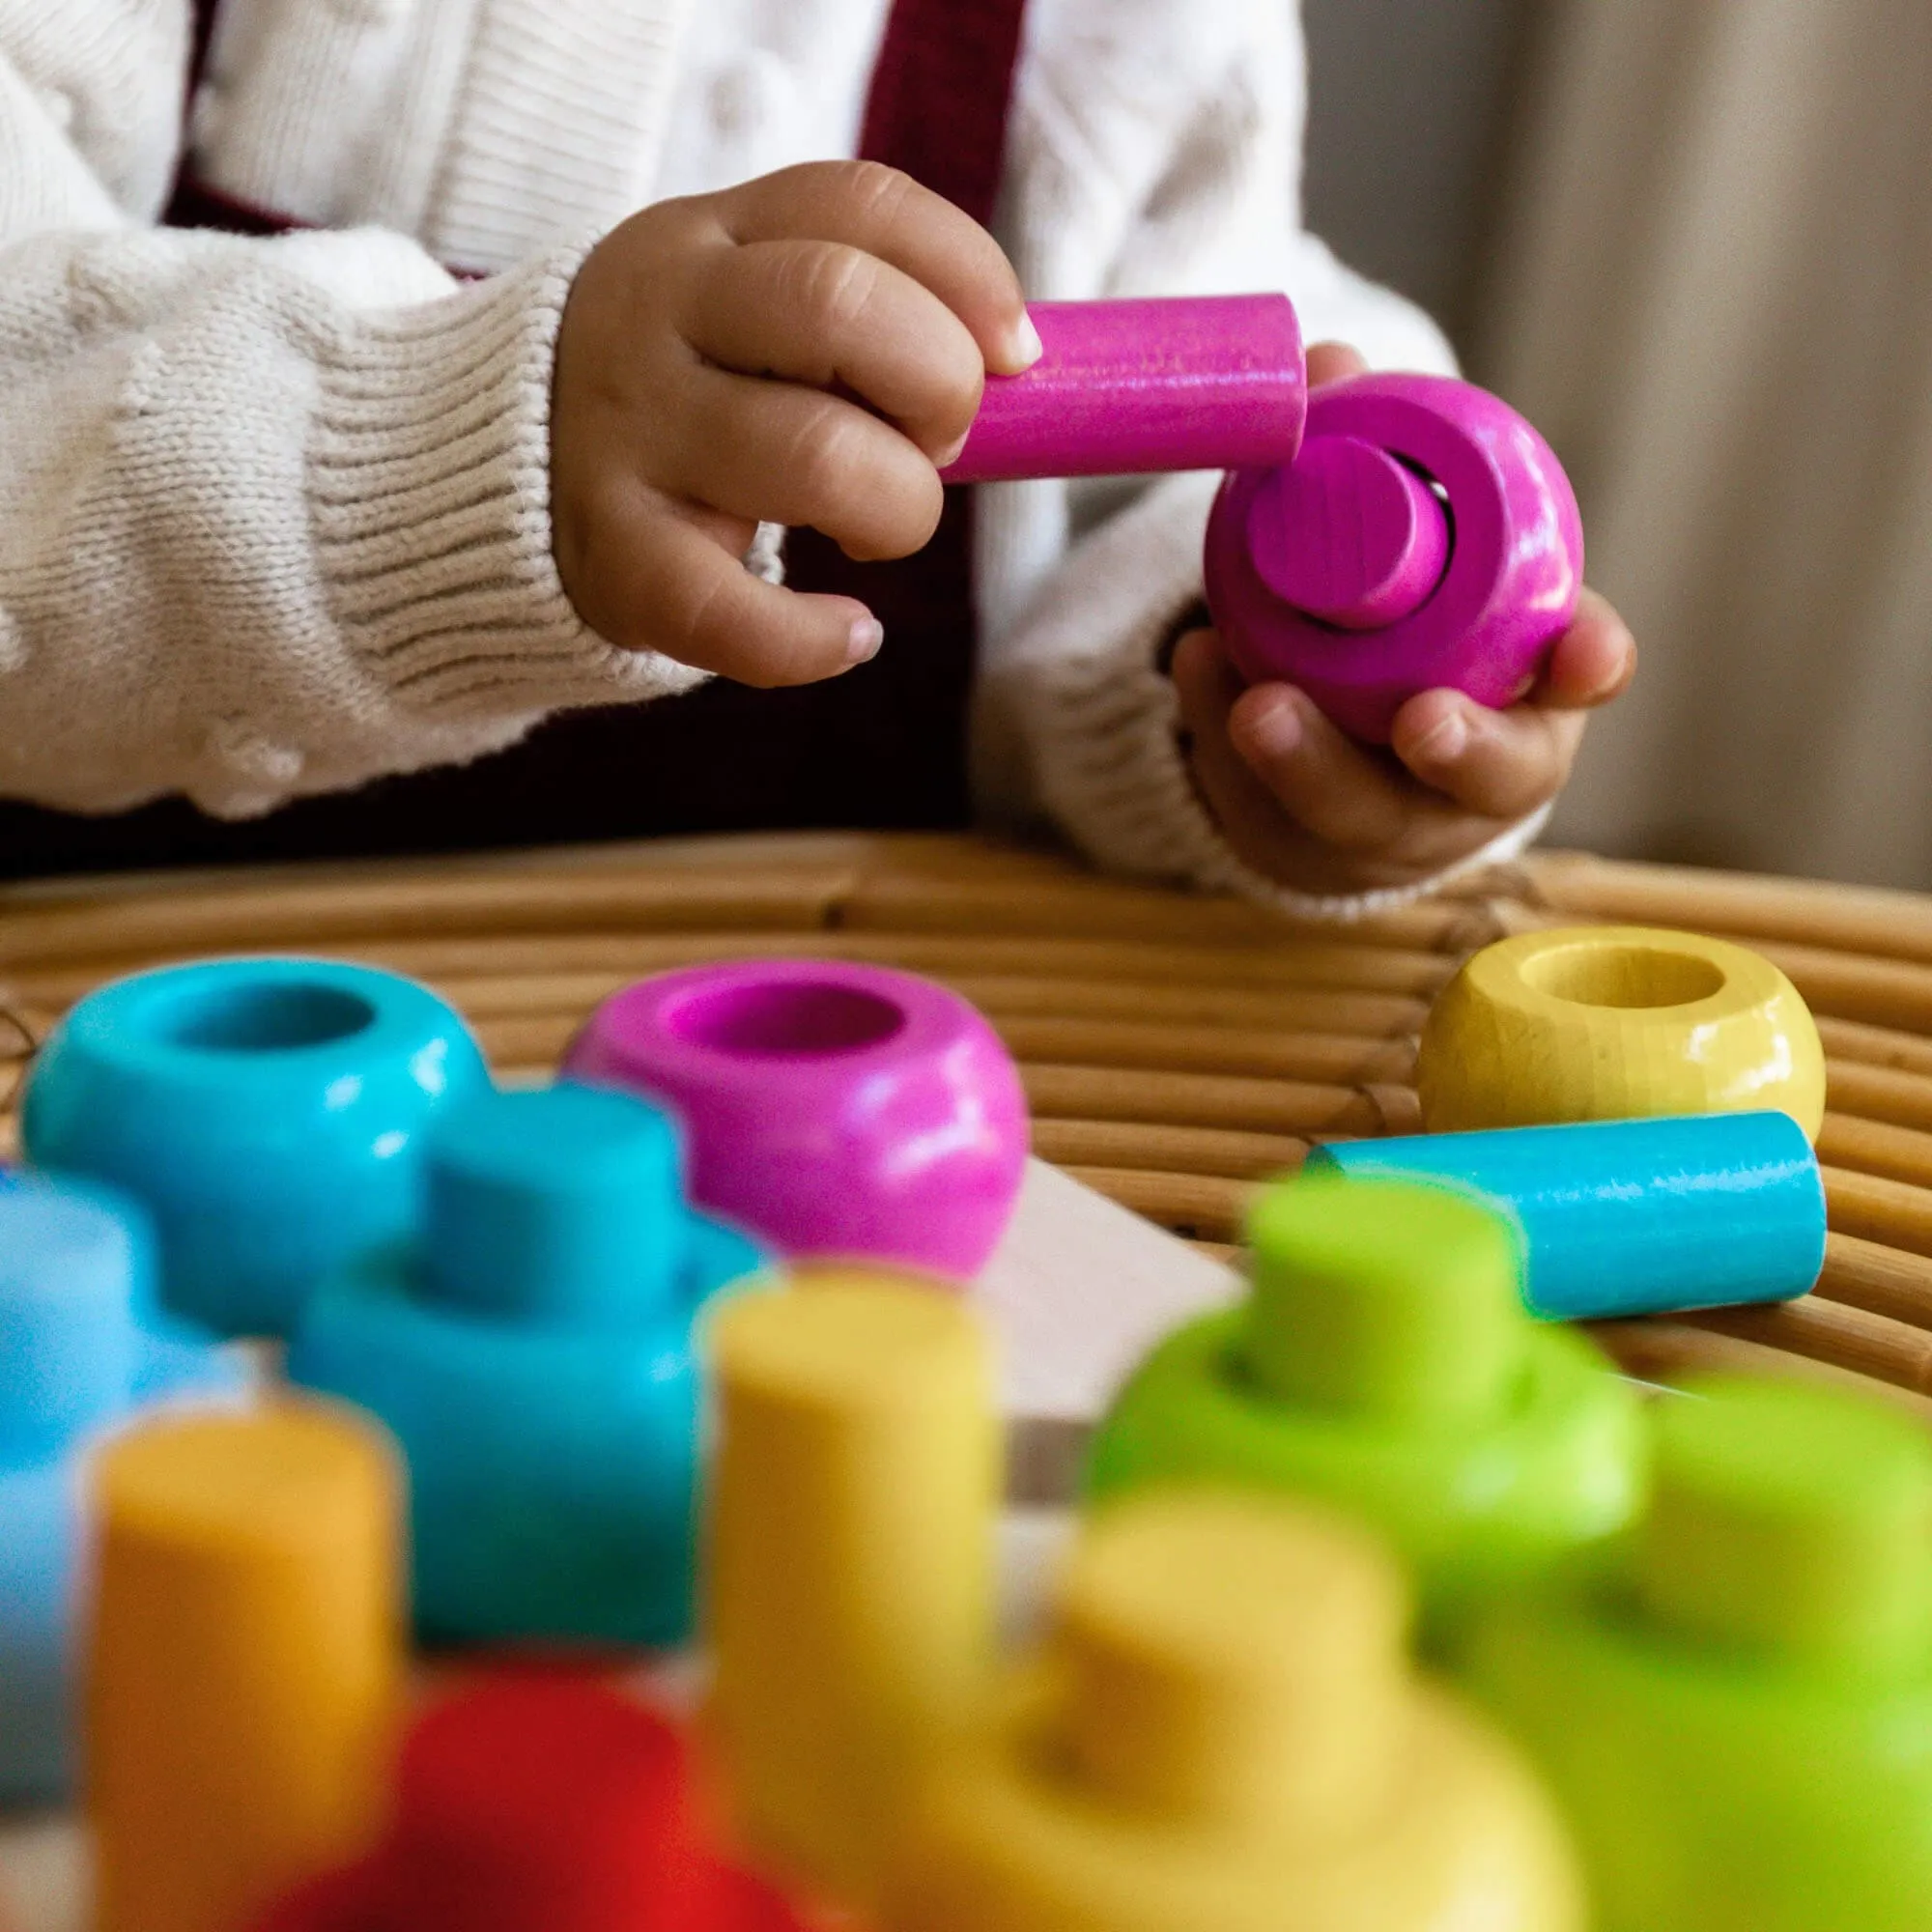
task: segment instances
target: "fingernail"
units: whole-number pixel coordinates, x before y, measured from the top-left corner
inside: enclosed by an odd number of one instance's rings
[[[1417,760],[1439,766],[1451,764],[1463,755],[1469,742],[1470,728],[1466,717],[1460,711],[1451,711],[1415,747],[1414,755]]]
[[[1010,337],[1009,357],[1013,373],[1026,369],[1038,360],[1043,354],[1043,344],[1032,316],[1024,311]]]
[[[1627,639],[1624,648],[1611,671],[1587,694],[1586,702],[1601,702],[1618,694],[1630,680],[1634,672],[1636,656],[1636,649],[1634,639]]]
[[[847,658],[848,666],[856,665],[869,660],[876,655],[883,641],[883,626],[875,617],[868,615],[854,620],[849,637]]]
[[[1247,734],[1255,749],[1270,761],[1284,759],[1293,753],[1302,742],[1304,734],[1302,721],[1294,704],[1284,700],[1249,718]]]
[[[936,455],[934,459],[935,467],[943,471],[958,460],[963,451],[970,435],[969,430]]]

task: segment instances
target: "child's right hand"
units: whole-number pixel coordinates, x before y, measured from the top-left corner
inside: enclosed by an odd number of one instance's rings
[[[906,555],[930,538],[943,505],[937,469],[957,453],[978,407],[985,373],[1017,373],[1039,354],[1014,271],[991,235],[953,206],[894,169],[856,162],[803,164],[720,193],[657,203],[617,227],[586,259],[570,293],[558,337],[551,429],[553,549],[564,587],[580,616],[606,639],[763,687],[825,678],[873,655],[882,633],[865,605],[844,597],[800,594],[764,583],[742,566],[758,521],[815,526],[861,559]]]

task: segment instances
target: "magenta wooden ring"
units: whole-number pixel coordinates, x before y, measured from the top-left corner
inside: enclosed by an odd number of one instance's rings
[[[1275,474],[1264,469],[1240,469],[1225,479],[1208,525],[1204,565],[1208,604],[1232,657],[1246,678],[1294,682],[1348,731],[1369,742],[1387,743],[1395,714],[1408,697],[1425,689],[1452,686],[1492,709],[1512,703],[1575,614],[1584,566],[1581,524],[1574,494],[1551,450],[1530,424],[1497,398],[1450,378],[1372,374],[1324,386],[1310,398],[1305,439],[1351,437],[1403,460],[1443,489],[1452,531],[1451,554],[1438,584],[1416,608],[1380,630],[1345,630],[1309,616],[1275,595],[1251,554],[1251,506]]]
[[[993,1028],[968,1002],[919,977],[846,961],[763,960],[699,966],[647,980],[611,997],[592,1015],[565,1056],[565,1077],[624,1088],[672,1107],[687,1127],[692,1199],[786,1254],[889,1263],[963,1283],[982,1267],[1011,1214],[1027,1157],[1027,1111],[1016,1069]]]

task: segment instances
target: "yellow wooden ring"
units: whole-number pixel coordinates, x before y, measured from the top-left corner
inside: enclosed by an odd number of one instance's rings
[[[1415,1076],[1425,1123],[1431,1132],[1770,1108],[1786,1111],[1815,1139],[1826,1104],[1824,1056],[1813,1017],[1790,980],[1764,957],[1731,943],[1678,931],[1630,925],[1544,930],[1500,941],[1473,956],[1438,997],[1422,1033]]]

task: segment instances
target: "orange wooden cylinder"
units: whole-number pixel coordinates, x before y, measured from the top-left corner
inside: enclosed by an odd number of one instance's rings
[[[132,1432],[104,1450],[95,1471],[100,1529],[88,1686],[88,1802],[97,1848],[97,1932],[235,1932],[295,1882],[359,1850],[373,1820],[402,1684],[401,1483],[386,1441],[354,1412],[293,1401],[258,1412],[168,1417]]]

